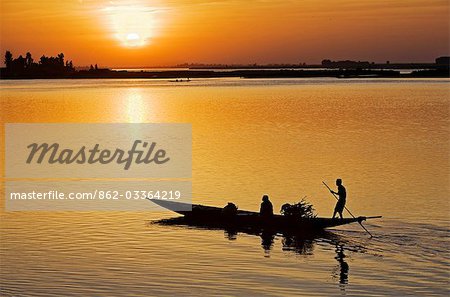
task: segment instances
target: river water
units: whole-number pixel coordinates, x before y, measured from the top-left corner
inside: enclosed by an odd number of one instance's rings
[[[369,221],[364,225],[375,235],[371,239],[357,224],[333,229],[315,238],[292,238],[276,235],[272,237],[156,224],[156,220],[177,216],[168,212],[54,212],[50,211],[9,212],[4,209],[4,132],[2,132],[2,203],[0,215],[0,296],[208,296],[212,295],[271,296],[408,296],[448,296],[450,292],[449,218],[450,176],[450,79],[289,79],[251,80],[231,78],[227,79],[202,79],[178,83],[161,80],[47,80],[1,81],[1,123],[50,123],[54,122],[89,123],[191,123],[193,132],[192,191],[194,203],[222,206],[232,200],[241,209],[258,210],[262,194],[269,194],[277,212],[284,202],[294,202],[304,197],[314,205],[319,216],[331,216],[335,201],[322,185],[322,179],[333,185],[336,178],[341,177],[348,193],[347,206],[355,215],[383,215],[382,219]]]

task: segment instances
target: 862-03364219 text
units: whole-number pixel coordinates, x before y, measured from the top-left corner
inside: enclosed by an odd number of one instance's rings
[[[22,192],[11,192],[9,196],[9,200],[116,200],[125,199],[129,200],[146,199],[176,200],[181,199],[183,195],[182,191],[178,190],[128,190],[124,191],[110,190],[96,190],[88,192],[71,192],[67,193],[62,191],[54,190],[43,192],[36,191]]]

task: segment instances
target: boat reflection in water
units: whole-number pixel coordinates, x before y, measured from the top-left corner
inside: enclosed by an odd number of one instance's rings
[[[315,248],[316,244],[326,245],[330,245],[334,247],[335,254],[335,258],[338,263],[332,271],[332,278],[337,280],[342,291],[348,283],[349,275],[349,265],[346,261],[345,251],[365,252],[365,248],[359,245],[355,246],[338,234],[324,230],[318,232],[306,234],[293,234],[279,233],[271,231],[254,232],[250,230],[222,229],[224,232],[224,237],[229,240],[236,240],[240,233],[258,236],[261,238],[261,246],[264,251],[264,257],[270,258],[270,254],[273,249],[276,238],[281,238],[282,250],[288,252],[292,252],[299,255],[308,256],[312,256]],[[166,219],[151,222],[155,224],[178,226],[187,226],[201,229],[212,230],[216,230],[221,228],[213,228],[206,226],[195,224],[181,217]]]

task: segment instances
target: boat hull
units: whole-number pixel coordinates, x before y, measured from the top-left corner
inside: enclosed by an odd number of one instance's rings
[[[366,217],[337,219],[325,218],[293,218],[280,215],[274,215],[269,218],[263,218],[256,212],[238,210],[237,215],[233,216],[228,216],[223,213],[222,208],[192,204],[193,205],[165,200],[150,200],[163,208],[179,213],[184,216],[180,222],[187,224],[207,227],[254,231],[263,230],[270,230],[276,232],[283,232],[306,233],[319,231],[324,229],[352,223],[365,221]]]

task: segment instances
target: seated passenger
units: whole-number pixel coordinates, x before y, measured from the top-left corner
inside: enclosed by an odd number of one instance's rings
[[[269,199],[268,195],[264,195],[262,198],[262,202],[260,208],[260,216],[265,218],[269,218],[273,216],[273,206]]]

